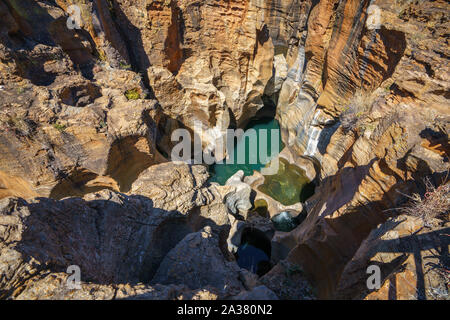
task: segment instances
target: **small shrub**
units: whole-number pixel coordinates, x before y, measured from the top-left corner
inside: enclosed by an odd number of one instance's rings
[[[340,117],[341,124],[343,128],[346,132],[355,130],[361,127],[362,121],[367,115],[371,109],[374,102],[374,96],[368,93],[362,91],[358,91],[345,107]]]
[[[136,87],[135,89],[131,89],[126,91],[125,94],[128,100],[135,100],[140,99],[140,94],[138,89]]]
[[[132,68],[132,66],[124,63],[122,62],[119,63],[121,69],[127,70],[131,70]]]
[[[411,196],[405,195],[411,200],[406,207],[400,208],[401,213],[412,216],[422,218],[426,225],[429,225],[430,221],[435,218],[439,218],[448,221],[448,216],[450,212],[450,182],[448,181],[437,187],[434,186],[430,179],[426,178],[425,180],[426,192],[423,198],[418,194],[414,194]]]
[[[13,115],[8,119],[6,123],[7,127],[15,132],[19,135],[23,136],[27,136],[31,134],[31,130],[29,126],[28,125],[27,120]]]
[[[66,127],[66,126],[59,123],[55,123],[54,125],[53,123],[53,127],[59,131],[61,132],[65,131]]]
[[[16,91],[18,95],[24,94],[23,93],[27,90],[26,89],[25,87],[18,87]]]
[[[101,120],[99,124],[99,127],[102,129],[107,128],[107,125],[105,121],[103,120]]]

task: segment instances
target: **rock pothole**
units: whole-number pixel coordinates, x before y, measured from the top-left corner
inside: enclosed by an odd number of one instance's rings
[[[87,84],[83,84],[66,87],[63,89],[59,95],[61,102],[69,106],[82,107],[86,106],[94,102],[95,99],[101,97],[101,91],[99,87],[90,83],[85,83]]]
[[[241,239],[241,243],[235,255],[237,263],[240,267],[248,270],[260,276],[266,274],[272,267],[270,260],[271,256],[271,242],[264,232],[255,228],[247,228],[242,231]]]

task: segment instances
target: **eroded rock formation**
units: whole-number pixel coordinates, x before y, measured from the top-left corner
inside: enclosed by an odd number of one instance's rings
[[[41,298],[45,297],[64,298],[120,298],[116,295],[123,289],[122,298],[143,295],[162,299],[178,294],[187,288],[202,289],[208,285],[222,297],[239,294],[241,290],[225,294],[217,281],[233,280],[238,289],[243,285],[238,279],[240,269],[235,262],[229,261],[221,250],[225,248],[223,233],[229,223],[227,210],[207,210],[209,205],[217,209],[214,197],[209,198],[199,203],[196,198],[185,198],[171,203],[159,201],[156,195],[153,200],[142,195],[129,196],[107,190],[89,194],[82,198],[69,198],[59,201],[43,198],[27,201],[10,197],[1,201],[1,250],[0,267],[1,275],[1,298]],[[188,249],[182,250],[175,246],[182,246],[185,236],[192,233],[191,238],[207,234],[213,243],[210,247],[219,260],[231,266],[227,276],[209,273],[210,264],[206,255],[193,270],[205,274],[210,274],[209,278],[194,287],[185,280],[180,287],[158,287],[159,283],[179,285],[179,281],[163,280],[157,282],[154,288],[147,285],[154,277],[158,280],[167,269],[159,267],[168,253],[173,249],[177,254],[177,259],[196,259]],[[184,165],[177,167],[173,165],[165,171],[159,169],[171,183],[155,188],[158,194],[165,193],[166,199],[191,187],[190,181],[202,180],[201,170]],[[63,274],[70,265],[80,266],[83,284],[81,292],[75,293],[65,289]],[[206,227],[205,232],[195,234]],[[238,271],[231,276],[231,270]],[[176,186],[175,192],[170,186]]]
[[[39,1],[0,0],[0,200],[0,298],[34,299],[53,298],[98,299],[131,298],[154,299],[278,298],[289,299],[335,298],[419,299],[448,297],[448,280],[421,275],[420,268],[428,269],[422,251],[429,247],[445,255],[430,262],[437,264],[448,258],[447,225],[425,226],[410,217],[399,217],[397,208],[405,204],[405,194],[425,193],[423,178],[430,177],[434,184],[448,183],[449,133],[448,1],[372,0],[273,0],[190,1],[71,0]],[[287,159],[305,169],[309,178],[318,185],[314,197],[293,206],[308,217],[292,232],[274,232],[270,226],[264,229],[275,212],[259,218],[247,213],[252,192],[246,187],[209,185],[206,167],[170,163],[171,133],[177,128],[188,128],[211,151],[227,128],[243,127],[267,103],[276,105]],[[237,266],[231,253],[240,244],[239,232],[250,225],[271,235],[273,268],[258,280]],[[364,286],[367,265],[383,265],[383,288],[369,293]],[[66,289],[68,265],[80,265],[82,272],[81,290]],[[80,7],[80,29],[67,28],[68,10],[71,5]],[[208,273],[212,261],[220,266],[217,275]],[[270,204],[269,211],[277,211],[283,208]],[[204,248],[210,256],[201,256]],[[187,274],[180,264],[190,268]]]

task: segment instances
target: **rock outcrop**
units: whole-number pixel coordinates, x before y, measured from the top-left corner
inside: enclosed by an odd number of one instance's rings
[[[69,198],[59,201],[41,198],[27,202],[23,199],[9,198],[1,200],[0,231],[1,260],[0,298],[34,298],[95,299],[128,298],[176,298],[182,294],[186,295],[191,290],[210,288],[222,296],[239,294],[243,285],[239,280],[239,267],[221,251],[224,245],[219,243],[220,231],[228,225],[227,211],[214,211],[215,216],[204,215],[200,207],[205,207],[214,200],[198,203],[195,198],[187,199],[171,206],[157,198],[153,200],[144,196],[130,196],[106,190],[88,195],[83,198]],[[176,184],[179,192],[188,189],[191,180],[202,180],[201,170],[194,166],[189,177],[189,166],[185,165],[180,168],[174,166],[163,172],[172,174],[172,183]],[[186,279],[182,281],[169,281],[174,275],[171,271],[165,279],[162,275],[172,269],[164,267],[171,259],[192,259],[181,264],[182,270],[177,271],[178,276],[187,277],[186,268],[191,268],[196,275],[191,282]],[[82,284],[80,291],[66,289],[67,276],[66,269],[74,265],[80,267]],[[205,240],[206,251],[200,250],[195,257],[192,245],[194,237],[200,246]],[[224,293],[224,286],[219,281],[232,281],[236,291]],[[210,273],[212,263],[218,273],[219,260],[224,266],[225,275]],[[173,190],[168,186],[155,191],[165,193],[169,199]],[[178,286],[161,286],[160,283],[181,284]],[[155,286],[147,285],[154,278]],[[203,228],[207,229],[198,233],[193,233]],[[182,169],[187,169],[181,176]],[[200,276],[206,277],[204,282]]]
[[[188,235],[174,248],[169,252],[161,263],[151,283],[183,285],[193,289],[198,289],[210,286],[217,289],[222,298],[239,294],[244,288],[243,284],[239,279],[239,273],[240,269],[235,262],[227,262],[219,246],[219,236],[212,231],[211,227],[207,226],[204,230]]]
[[[302,266],[317,289],[319,298],[334,297],[337,284],[347,263],[352,259],[362,242],[377,225],[384,222],[407,199],[403,194],[424,193],[423,177],[431,176],[435,186],[445,181],[448,169],[448,134],[449,130],[448,87],[447,49],[442,45],[448,23],[442,15],[449,5],[443,1],[402,2],[378,1],[369,2],[379,8],[378,25],[371,25],[373,10],[368,10],[369,1],[320,1],[311,13],[305,45],[300,47],[299,64],[293,64],[282,90],[278,106],[278,116],[284,131],[284,141],[295,155],[318,158],[321,167],[319,188],[307,204],[308,217],[303,224],[283,241],[294,245],[287,259]],[[344,128],[340,114],[347,108],[352,108],[355,126]],[[351,98],[356,89],[366,92],[362,101]],[[363,109],[365,103],[370,109]]]
[[[1,197],[10,195],[26,197],[41,196],[56,198],[80,195],[104,188],[120,191],[127,191],[140,172],[153,164],[165,161],[156,149],[157,127],[162,115],[155,100],[144,100],[147,90],[141,76],[120,66],[113,68],[101,60],[95,42],[84,30],[69,30],[66,25],[67,15],[60,7],[36,1],[8,1],[1,2],[0,7],[5,22],[0,27],[1,44],[0,71],[0,99],[1,103],[0,122],[0,144],[2,151],[0,158]],[[133,97],[126,93],[138,92],[138,97]]]

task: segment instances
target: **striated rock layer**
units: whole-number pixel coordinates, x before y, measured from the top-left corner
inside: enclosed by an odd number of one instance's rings
[[[424,193],[423,179],[428,175],[436,186],[447,180],[449,148],[448,140],[450,113],[448,98],[449,82],[447,33],[448,23],[444,13],[450,9],[446,1],[321,1],[311,11],[306,40],[299,48],[298,60],[293,64],[280,94],[277,115],[281,123],[285,142],[291,150],[299,156],[316,159],[321,163],[320,184],[315,196],[305,205],[309,216],[302,225],[281,241],[290,245],[289,261],[302,265],[321,298],[340,297],[337,287],[346,266],[353,258],[362,242],[377,225],[396,213],[393,209],[401,206],[407,199],[403,194]],[[354,119],[351,128],[344,126],[342,114],[345,110]],[[380,10],[379,25],[372,25],[374,10],[368,5],[376,5]],[[388,298],[414,298],[399,291]],[[363,92],[363,99],[353,98],[358,90]],[[436,250],[445,250],[445,244],[435,244]],[[365,268],[371,263],[366,259]],[[361,272],[360,278],[368,276]]]

